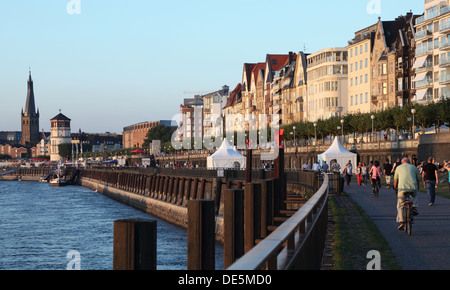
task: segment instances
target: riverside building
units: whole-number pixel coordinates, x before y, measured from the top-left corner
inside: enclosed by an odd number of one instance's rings
[[[443,98],[448,98],[450,87],[450,0],[425,0],[424,7],[425,14],[415,20],[415,29],[416,49],[415,54],[416,60],[414,66],[416,70],[416,76],[414,80],[414,85],[416,90],[416,94],[413,101],[418,103],[425,104],[438,101]]]

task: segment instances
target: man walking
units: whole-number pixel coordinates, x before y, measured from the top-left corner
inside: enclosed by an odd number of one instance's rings
[[[435,189],[438,183],[438,170],[437,166],[433,163],[433,158],[429,157],[427,162],[423,167],[422,175],[424,184],[427,190],[427,192],[430,198],[429,206],[433,205],[435,201]]]
[[[418,199],[417,192],[419,189],[419,184],[420,180],[418,171],[416,167],[410,164],[409,158],[403,158],[402,165],[398,166],[395,171],[394,180],[394,189],[398,192],[397,209],[397,221],[399,224],[398,230],[404,230],[404,225],[403,208],[405,204],[406,200],[406,193],[411,193],[413,205],[414,207],[413,211],[417,216]]]
[[[389,159],[386,159],[383,170],[383,175],[384,173],[387,185],[386,188],[390,188],[391,184],[391,175],[392,169],[393,169],[391,164],[389,163]]]

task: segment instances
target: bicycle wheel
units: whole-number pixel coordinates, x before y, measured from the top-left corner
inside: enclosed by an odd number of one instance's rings
[[[412,212],[411,205],[407,205],[406,210],[406,219],[405,230],[408,235],[411,236],[412,232],[412,217],[411,210]]]

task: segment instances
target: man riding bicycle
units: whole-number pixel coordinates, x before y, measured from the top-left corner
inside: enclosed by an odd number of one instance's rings
[[[402,165],[396,168],[394,179],[394,189],[398,192],[397,213],[397,222],[400,224],[398,228],[400,230],[404,230],[404,225],[403,208],[405,205],[406,199],[406,195],[410,192],[414,208],[413,209],[414,214],[417,215],[418,200],[417,191],[419,190],[419,186],[420,182],[419,175],[417,168],[411,164],[409,158],[403,158]]]

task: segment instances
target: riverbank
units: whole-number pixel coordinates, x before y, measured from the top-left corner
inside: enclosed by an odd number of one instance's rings
[[[81,178],[81,185],[96,192],[104,195],[119,202],[130,206],[157,217],[165,220],[182,228],[187,229],[188,223],[188,214],[187,207],[177,205],[165,202],[152,198],[132,193],[112,187],[84,178]],[[223,245],[224,236],[223,221],[223,216],[219,215],[216,219],[216,241]]]

